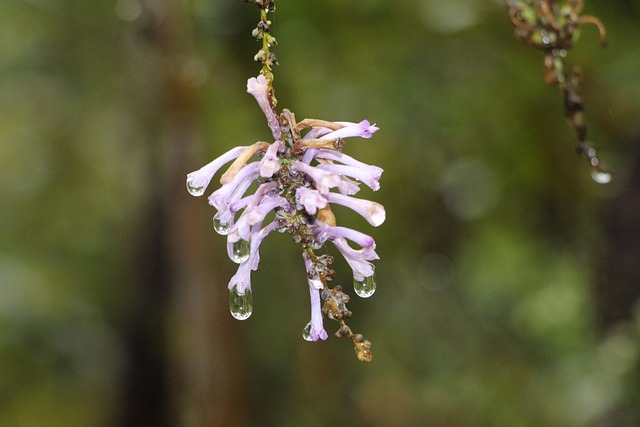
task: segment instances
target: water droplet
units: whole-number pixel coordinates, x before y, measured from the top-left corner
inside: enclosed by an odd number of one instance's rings
[[[310,321],[305,327],[303,330],[302,335],[304,340],[309,341],[313,341],[310,335],[312,326]]]
[[[188,191],[192,196],[197,196],[195,197],[202,196],[206,190],[206,186],[200,186],[200,187],[192,185],[193,181],[193,178],[187,178],[186,186]]]
[[[250,254],[250,243],[245,240],[241,239],[233,243],[232,257],[232,261],[239,264],[245,261],[249,258]]]
[[[253,311],[253,304],[252,293],[251,289],[246,289],[244,293],[240,294],[237,289],[237,286],[234,286],[230,293],[229,304],[230,312],[233,317],[239,320],[245,320],[250,317]]]
[[[354,291],[359,297],[363,298],[367,298],[373,295],[376,289],[376,285],[375,274],[370,275],[372,276],[366,277],[361,281],[359,281],[354,278],[353,285]]]
[[[593,180],[597,183],[600,184],[606,184],[610,183],[612,179],[612,175],[610,173],[604,172],[593,171],[591,175]]]
[[[540,36],[541,34],[543,44],[547,45],[551,43],[551,38],[549,33],[545,30],[541,30],[540,32]]]
[[[213,227],[216,232],[221,235],[227,235],[229,231],[230,225],[231,224],[225,224],[221,222],[219,218],[216,215],[213,219]]]

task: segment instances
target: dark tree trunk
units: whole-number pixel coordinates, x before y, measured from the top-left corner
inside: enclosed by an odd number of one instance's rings
[[[634,310],[640,300],[640,142],[636,142],[630,151],[634,157],[628,179],[617,196],[609,201],[603,212],[603,228],[606,248],[596,292],[599,318],[602,329],[606,330],[619,322],[631,320],[634,314]]]
[[[124,387],[122,412],[117,425],[130,426],[242,426],[247,424],[241,409],[244,405],[244,382],[237,362],[239,350],[234,333],[234,324],[228,312],[228,296],[225,283],[216,272],[216,251],[209,249],[210,220],[205,200],[192,198],[185,189],[186,174],[210,160],[192,157],[198,151],[197,101],[196,88],[181,71],[193,50],[190,37],[191,26],[186,7],[176,0],[144,1],[143,13],[132,28],[128,47],[133,58],[132,71],[141,81],[138,87],[147,92],[131,95],[139,98],[141,119],[148,127],[155,140],[150,141],[148,170],[149,200],[143,204],[139,234],[143,236],[137,241],[139,255],[135,261],[137,294],[125,335],[127,341],[128,363]]]

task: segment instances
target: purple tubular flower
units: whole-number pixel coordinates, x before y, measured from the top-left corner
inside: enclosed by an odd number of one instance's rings
[[[268,98],[268,94],[269,86],[265,76],[261,74],[257,77],[249,78],[247,84],[247,92],[254,96],[260,107],[267,119],[268,125],[272,132],[275,141],[281,137],[281,131],[278,119],[274,111]]]
[[[345,165],[351,166],[364,169],[370,174],[374,176],[376,180],[379,180],[383,172],[382,168],[364,163],[357,160],[341,152],[333,150],[319,149],[314,153],[314,157],[317,158],[335,161],[339,162]]]
[[[319,292],[323,287],[322,282],[316,278],[314,279],[309,277],[314,276],[313,263],[306,252],[303,252],[303,255],[305,266],[307,273],[311,305],[311,328],[309,332],[309,340],[316,341],[319,339],[326,340],[328,335],[323,326],[323,322],[321,306],[321,300]]]
[[[256,161],[243,167],[234,177],[231,181],[225,184],[209,196],[208,200],[210,205],[214,206],[219,211],[220,211],[226,208],[232,203],[240,199],[254,180],[259,176],[259,165]]]
[[[250,225],[253,225],[259,222],[262,222],[266,216],[269,212],[277,207],[287,205],[288,203],[286,199],[280,196],[272,195],[274,196],[266,196],[261,200],[260,204],[252,209],[246,210],[244,214],[247,216],[247,220]]]
[[[229,242],[236,242],[241,239],[250,241],[250,229],[252,225],[262,221],[268,212],[287,200],[279,196],[264,197],[278,185],[275,181],[263,184],[258,188],[245,209],[243,213],[238,220],[229,230],[227,238]],[[263,201],[267,202],[263,207]]]
[[[227,205],[222,208],[216,215],[219,221],[223,224],[232,225],[235,218],[235,214],[239,211],[245,208],[250,203],[253,198],[253,195],[247,196],[235,201],[235,199],[239,197],[239,194],[234,194],[234,200],[230,200]],[[246,189],[241,189],[242,192],[246,191]]]
[[[187,184],[189,188],[200,191],[190,191],[191,194],[198,195],[202,195],[207,186],[209,185],[213,177],[222,166],[240,156],[248,147],[244,146],[239,146],[230,150],[196,171],[192,172],[187,175]]]
[[[270,145],[266,152],[264,157],[260,162],[260,176],[264,178],[269,178],[273,176],[280,168],[280,163],[277,155],[279,150],[284,149],[284,144],[281,140],[277,140],[272,144]]]
[[[368,120],[364,120],[358,123],[344,122],[335,122],[342,125],[345,127],[325,134],[320,137],[320,139],[327,140],[332,140],[340,138],[354,137],[371,138],[372,134],[380,129],[374,125],[371,125]]]
[[[313,127],[304,135],[303,139],[316,139],[328,133],[332,132],[332,130],[328,128],[319,126],[315,127]]]
[[[341,238],[348,239],[359,245],[364,249],[368,251],[374,251],[376,246],[374,239],[370,236],[356,230],[344,227],[336,226],[327,226],[316,220],[316,224],[323,224],[315,228],[319,231],[316,236],[316,240],[319,244],[323,244],[328,240],[333,240],[337,238]]]
[[[305,208],[306,212],[310,215],[315,215],[318,209],[325,208],[328,202],[326,198],[323,197],[321,193],[315,190],[310,189],[306,187],[299,187],[296,192],[296,196],[297,202]]]
[[[236,212],[240,211],[240,210],[245,208],[249,204],[253,197],[253,195],[250,195],[229,203],[214,216],[220,221],[221,224],[225,224],[229,226],[232,226],[234,222]]]
[[[232,290],[236,285],[238,294],[244,294],[246,290],[251,288],[251,280],[250,282],[251,271],[257,270],[259,263],[259,246],[268,234],[277,228],[278,224],[274,221],[260,230],[259,225],[252,228],[252,236],[250,244],[250,254],[248,259],[240,264],[236,273],[230,280],[227,289]],[[254,232],[254,228],[259,230]]]
[[[320,193],[325,194],[329,192],[330,188],[337,187],[340,183],[340,178],[337,174],[327,171],[325,171],[296,160],[292,165],[292,169],[303,173],[310,177],[314,182],[317,189]]]
[[[228,231],[227,240],[230,243],[238,242],[239,240],[243,240],[250,241],[251,237],[251,226],[248,222],[248,218],[244,212],[237,221]]]
[[[380,186],[378,181],[381,174],[372,167],[371,169],[366,169],[356,166],[352,166],[332,164],[324,164],[324,163],[317,166],[316,167],[322,170],[332,172],[341,176],[348,176],[356,179],[362,182],[370,188],[375,191],[379,190]]]
[[[358,250],[353,249],[349,246],[344,238],[339,237],[332,239],[332,243],[341,253],[352,269],[354,279],[361,282],[366,277],[371,277],[374,273],[373,265],[368,261],[372,260],[379,259],[374,250],[365,248]]]
[[[245,293],[247,289],[251,289],[251,270],[249,262],[245,261],[239,265],[237,272],[232,276],[229,282],[228,287],[229,290],[233,290],[235,285],[237,292],[241,295]]]
[[[251,243],[250,256],[247,262],[251,265],[251,270],[256,271],[258,268],[260,258],[258,249],[264,239],[268,234],[277,229],[279,225],[276,220],[271,222],[271,223],[263,228],[260,228],[262,224],[257,224],[252,228],[252,232],[254,228],[260,231],[252,234]]]
[[[244,197],[230,204],[229,205],[229,211],[234,214],[240,210],[246,208],[248,205],[252,200],[254,196],[255,195],[251,195]]]
[[[341,181],[338,185],[338,189],[341,194],[346,195],[353,195],[359,192],[360,190],[359,184],[355,181],[352,180],[345,176],[341,176]]]
[[[317,341],[319,339],[325,340],[329,337],[323,326],[322,313],[321,308],[321,304],[320,291],[314,287],[310,284],[309,288],[311,304],[311,329],[309,334],[309,338],[313,341]]]
[[[324,196],[329,202],[341,205],[350,208],[367,220],[368,223],[375,227],[380,225],[386,220],[386,213],[383,206],[375,202],[355,198],[336,193],[329,193],[324,195]]]
[[[318,151],[317,149],[312,148],[308,148],[305,152],[301,160],[302,162],[309,165],[316,155]]]

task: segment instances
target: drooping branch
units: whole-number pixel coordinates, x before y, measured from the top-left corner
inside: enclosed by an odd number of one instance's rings
[[[522,41],[544,52],[545,79],[548,84],[560,88],[563,98],[567,123],[574,131],[578,141],[577,152],[587,159],[594,171],[594,178],[600,182],[608,182],[611,178],[611,173],[599,160],[596,148],[587,138],[587,131],[583,116],[584,102],[580,94],[582,73],[579,67],[575,66],[569,72],[566,60],[568,50],[573,46],[577,39],[577,31],[582,25],[589,24],[597,26],[602,46],[606,45],[607,37],[605,27],[598,18],[591,16],[580,16],[585,0],[505,0],[509,18],[515,27],[515,36]]]

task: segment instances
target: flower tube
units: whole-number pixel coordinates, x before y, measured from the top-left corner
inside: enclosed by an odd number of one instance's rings
[[[345,206],[353,210],[367,220],[372,226],[376,227],[382,224],[386,218],[386,214],[383,206],[378,203],[366,200],[351,197],[336,193],[329,193],[324,196],[329,202]]]
[[[268,125],[272,132],[274,139],[275,140],[279,139],[281,135],[280,124],[268,98],[268,91],[269,87],[265,76],[261,74],[259,76],[248,79],[247,84],[247,92],[253,95],[267,119]]]
[[[331,140],[341,138],[356,137],[367,138],[365,139],[371,138],[372,134],[380,129],[374,125],[371,125],[368,120],[364,120],[358,123],[346,122],[335,122],[344,126],[339,129],[320,136],[320,139],[327,140]]]
[[[217,158],[208,164],[196,171],[192,172],[187,175],[187,188],[190,194],[196,196],[202,196],[213,177],[219,169],[227,163],[235,159],[243,153],[248,147],[244,146],[240,146],[232,149]]]

